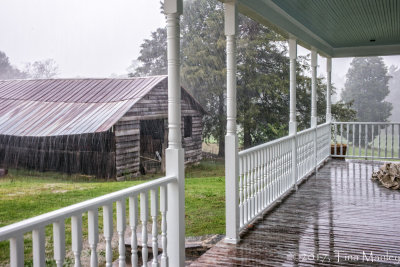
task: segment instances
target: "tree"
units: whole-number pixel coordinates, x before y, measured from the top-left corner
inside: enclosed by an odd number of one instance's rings
[[[367,58],[363,57],[361,58],[354,58],[352,61],[346,77],[347,78],[344,89],[341,96],[343,101],[346,103],[353,101],[353,106],[357,113],[357,120],[364,122],[368,121],[385,122],[391,114],[392,107],[391,103],[384,101],[389,93],[388,83],[390,78],[388,71],[381,57],[371,57]]]
[[[133,61],[131,67],[129,68],[130,72],[129,75],[130,77],[139,76],[146,76],[163,75],[167,74],[167,44],[166,40],[167,34],[165,28],[158,28],[156,31],[151,33],[151,39],[145,39],[143,44],[141,46],[140,55],[137,59]]]
[[[55,60],[51,59],[45,59],[47,60],[39,61],[35,61],[34,63],[30,63],[26,64],[25,69],[25,71],[29,77],[35,79],[44,78],[48,79],[49,78],[53,78],[58,75],[58,66]]]
[[[393,106],[392,115],[390,118],[391,121],[398,122],[400,121],[400,107],[399,103],[400,95],[400,68],[399,70],[397,66],[392,65],[389,69],[389,75],[392,77],[389,82],[389,86],[390,92],[386,99],[386,101],[390,102]]]
[[[0,80],[14,79],[18,79],[25,78],[26,76],[26,74],[17,69],[18,68],[13,67],[9,61],[9,59],[7,56],[4,52],[0,51]]]

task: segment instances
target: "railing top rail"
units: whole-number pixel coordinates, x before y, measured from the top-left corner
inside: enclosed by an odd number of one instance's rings
[[[169,183],[174,182],[178,179],[173,176],[169,176],[161,178],[131,187],[82,202],[34,217],[0,228],[0,241],[6,240],[11,238],[16,234],[26,233],[39,227],[48,225],[57,221],[63,220],[72,216],[80,214],[89,210],[96,209],[106,204],[112,203],[118,200],[124,199],[130,196],[136,195],[141,192],[156,188]]]
[[[330,124],[331,123],[327,122],[319,125],[317,125],[317,129],[324,128],[322,127],[330,126]]]
[[[262,144],[255,146],[239,152],[239,156],[243,156],[260,150],[288,140],[292,139],[295,136],[291,135],[293,136],[288,136],[282,137],[278,139]],[[314,128],[310,128],[301,131],[296,134],[299,135],[305,134],[309,132],[311,132],[316,129]],[[323,124],[319,125],[318,124],[317,129],[330,125],[330,123],[325,123]]]
[[[377,125],[400,125],[400,122],[332,122],[332,124],[360,124]]]
[[[246,155],[257,151],[268,147],[291,139],[295,136],[286,136],[266,143],[255,146],[239,152],[239,156],[244,156]]]

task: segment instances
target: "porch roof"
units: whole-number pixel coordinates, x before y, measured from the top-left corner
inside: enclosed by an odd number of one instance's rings
[[[265,25],[273,26],[286,37],[293,34],[302,46],[309,48],[314,47],[321,55],[333,57],[371,56],[400,54],[400,1],[394,0],[381,1],[377,0],[255,0],[238,0],[239,11]]]

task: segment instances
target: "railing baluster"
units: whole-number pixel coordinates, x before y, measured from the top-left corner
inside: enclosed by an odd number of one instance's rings
[[[378,158],[380,158],[381,152],[381,128],[379,124],[378,126]]]
[[[365,124],[365,158],[369,157],[368,156],[368,145],[369,141],[368,134],[368,124]]]
[[[248,162],[249,158],[248,155],[246,155],[243,160],[244,168],[244,190],[243,194],[244,204],[243,210],[244,212],[243,217],[244,215],[244,223],[247,223],[249,219],[249,215],[248,210],[249,210],[248,205],[248,185],[249,181],[248,178],[248,174],[249,166],[248,168],[249,163]]]
[[[148,249],[147,244],[148,240],[147,231],[148,211],[148,193],[146,192],[141,192],[140,195],[140,204],[141,208],[140,210],[142,226],[142,255],[143,267],[147,267],[148,255]]]
[[[253,218],[255,214],[255,162],[254,153],[251,153],[251,189],[250,193],[251,197],[250,208],[251,208],[250,212],[251,218]]]
[[[167,200],[168,198],[167,193],[168,195],[167,187],[165,186],[161,186],[160,191],[160,200],[161,222],[161,228],[162,234],[161,232],[162,240],[162,248],[163,250],[161,258],[161,267],[168,267],[168,263],[167,244],[167,225],[166,216],[168,204]]]
[[[152,267],[158,267],[158,239],[157,218],[159,206],[158,203],[158,189],[153,189],[150,191],[151,195],[151,207],[152,227],[152,244],[153,256]]]
[[[352,125],[353,134],[352,132],[352,155],[350,156],[355,156],[355,147],[356,133],[355,129],[356,127],[354,122]]]
[[[372,153],[371,152],[372,156],[372,160],[374,159],[375,155],[374,156],[375,151],[374,147],[375,148],[374,142],[375,144],[374,140],[374,136],[375,132],[374,134],[375,129],[375,125],[372,125],[371,133],[372,137],[372,149],[371,147]]]
[[[334,126],[334,155],[337,155],[337,124],[332,125]]]
[[[244,225],[243,210],[243,175],[244,171],[243,164],[243,158],[241,157],[239,157],[239,196],[239,227],[241,227]]]
[[[350,147],[349,136],[349,132],[350,124],[347,124],[346,127],[346,137],[347,139],[346,146],[347,144],[346,155],[350,154],[349,153]]]
[[[125,237],[126,223],[126,199],[122,199],[117,201],[116,205],[117,215],[117,229],[119,240],[119,265],[120,267],[124,267],[126,265],[125,246],[125,240],[124,235]]]
[[[391,124],[392,135],[391,142],[391,157],[393,160],[394,156],[394,124]]]
[[[57,267],[62,267],[64,263],[65,257],[65,224],[64,220],[61,220],[54,223],[53,224],[53,233],[54,253],[54,259],[56,263]]]
[[[89,244],[91,251],[90,266],[95,267],[93,266],[98,266],[97,248],[98,238],[98,209],[96,208],[97,209],[92,209],[88,211],[88,224]]]
[[[387,149],[388,145],[387,147],[388,141],[388,134],[387,125],[385,125],[385,158],[387,158]]]
[[[340,123],[340,155],[343,155],[343,123]]]
[[[33,254],[33,266],[42,267],[40,266],[45,266],[45,235],[44,227],[39,228],[32,231]]]
[[[13,267],[19,267],[24,266],[24,239],[23,234],[19,234],[10,239],[10,266]]]
[[[76,267],[80,267],[81,263],[80,259],[82,248],[82,214],[78,214],[71,217],[71,227],[72,245],[72,249],[74,256],[75,263],[74,266]]]
[[[361,157],[361,145],[362,141],[361,137],[362,135],[361,131],[362,133],[362,128],[361,124],[358,124],[359,134],[359,149],[358,147],[359,153],[359,157]]]
[[[137,267],[138,265],[138,260],[137,239],[137,235],[136,230],[137,232],[138,217],[137,213],[138,215],[137,195],[129,197],[129,222],[131,230],[131,263],[133,267]]]
[[[106,267],[111,267],[112,265],[112,257],[113,259],[112,251],[112,247],[111,243],[113,234],[113,207],[112,203],[107,204],[109,205],[104,205],[103,208],[103,229],[106,246]]]
[[[264,190],[264,203],[263,201],[264,209],[267,206],[268,202],[268,192],[267,190],[268,182],[267,178],[268,179],[267,175],[268,167],[267,162],[268,164],[267,149],[264,149],[263,152],[264,170],[263,174]]]

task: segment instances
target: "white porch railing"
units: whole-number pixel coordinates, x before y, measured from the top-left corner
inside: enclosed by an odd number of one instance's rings
[[[148,256],[148,236],[147,227],[149,219],[149,209],[152,226],[152,249],[153,255],[152,266],[159,266],[160,261],[162,266],[168,266],[168,257],[167,246],[169,242],[167,238],[167,204],[168,184],[177,183],[177,177],[165,177],[86,201],[0,228],[0,241],[10,240],[10,266],[24,266],[24,234],[32,231],[33,262],[34,266],[45,266],[45,226],[53,224],[54,258],[57,266],[63,266],[66,254],[65,237],[65,219],[71,218],[72,249],[75,259],[75,266],[81,266],[81,256],[83,239],[82,234],[82,214],[88,212],[88,241],[91,249],[90,266],[98,266],[97,247],[99,239],[98,208],[103,207],[103,232],[106,244],[106,266],[112,266],[112,252],[111,241],[113,234],[113,203],[116,203],[116,227],[119,239],[119,266],[125,266],[125,242],[124,238],[126,227],[126,203],[129,199],[129,226],[132,232],[130,243],[132,250],[131,261],[133,267],[138,265],[137,233],[138,221],[141,220],[142,240],[142,258],[143,266],[147,266]],[[158,236],[160,232],[162,243],[162,249],[161,261],[158,256]],[[159,213],[161,213],[161,231],[158,230],[157,223]],[[140,208],[137,204],[140,200]]]
[[[333,151],[332,156],[337,157],[355,158],[376,159],[400,159],[400,123],[372,122],[332,122],[332,141]]]
[[[302,179],[315,170],[318,164],[322,163],[330,154],[329,148],[330,140],[330,124],[326,123],[314,128],[308,129],[300,132],[296,135],[284,137],[249,149],[239,152],[239,185],[238,189],[239,193],[239,230],[243,230],[247,225],[273,203],[297,184]],[[292,147],[296,147],[297,153],[293,153]],[[296,155],[296,163],[293,164],[294,155]],[[292,166],[296,166],[295,173]]]

